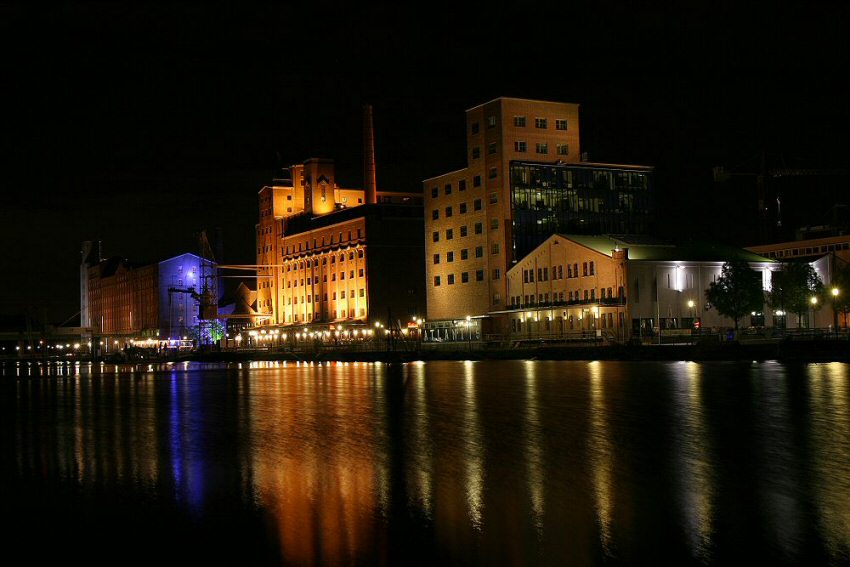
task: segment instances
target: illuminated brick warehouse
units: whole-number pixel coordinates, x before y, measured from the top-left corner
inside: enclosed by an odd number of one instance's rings
[[[282,326],[309,325],[311,329],[330,330],[344,323],[349,326],[403,325],[424,315],[423,232],[421,194],[377,191],[370,110],[367,106],[364,113],[364,189],[341,188],[336,181],[334,160],[313,158],[284,170],[285,175],[259,191],[259,221],[256,228],[258,277],[257,311],[260,326]]]
[[[214,282],[214,263],[191,253],[187,253],[155,263],[135,263],[121,257],[100,258],[99,243],[88,241],[83,243],[83,261],[80,266],[81,298],[81,326],[88,337],[103,337],[106,352],[143,341],[152,346],[164,340],[197,342],[204,292],[218,296],[218,288]],[[208,303],[214,305],[218,298],[210,297]],[[215,319],[215,313],[210,313],[209,320]]]
[[[510,304],[506,276],[509,269],[553,233],[597,234],[602,233],[644,234],[651,231],[653,205],[652,194],[653,167],[594,163],[582,159],[579,132],[579,105],[501,97],[466,111],[467,168],[424,180],[426,284],[428,326],[445,327],[471,316],[477,332],[502,334],[508,330],[497,326],[500,319],[488,318],[487,313],[503,310]]]

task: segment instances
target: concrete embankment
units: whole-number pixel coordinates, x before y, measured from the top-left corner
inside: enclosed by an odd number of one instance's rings
[[[197,352],[180,359],[199,361],[239,362],[259,360],[317,361],[364,361],[402,362],[420,360],[479,360],[490,359],[515,360],[519,359],[560,360],[690,360],[698,361],[721,360],[777,360],[807,362],[850,361],[850,341],[783,341],[766,343],[729,342],[711,345],[674,344],[668,345],[580,346],[554,346],[545,345],[515,349],[493,348],[422,349],[418,351],[376,351],[324,350],[315,352],[253,351]]]

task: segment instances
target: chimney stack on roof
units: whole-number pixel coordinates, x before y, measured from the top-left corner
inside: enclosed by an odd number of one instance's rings
[[[364,169],[363,189],[364,189],[366,203],[373,204],[377,202],[376,189],[376,169],[374,143],[373,118],[371,105],[364,105],[363,110]]]

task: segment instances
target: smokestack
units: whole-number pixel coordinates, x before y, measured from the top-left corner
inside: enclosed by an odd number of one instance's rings
[[[374,141],[373,120],[372,109],[371,105],[364,105],[363,110],[363,128],[364,150],[364,177],[363,184],[366,203],[373,204],[377,202],[376,189],[376,171]]]

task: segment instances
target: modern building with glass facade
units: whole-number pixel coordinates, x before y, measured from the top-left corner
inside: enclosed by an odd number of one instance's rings
[[[424,189],[427,317],[429,321],[463,321],[505,308],[509,304],[505,277],[508,269],[553,233],[642,233],[650,230],[653,208],[651,167],[582,162],[579,134],[579,105],[501,97],[466,111],[467,167],[423,181]]]

